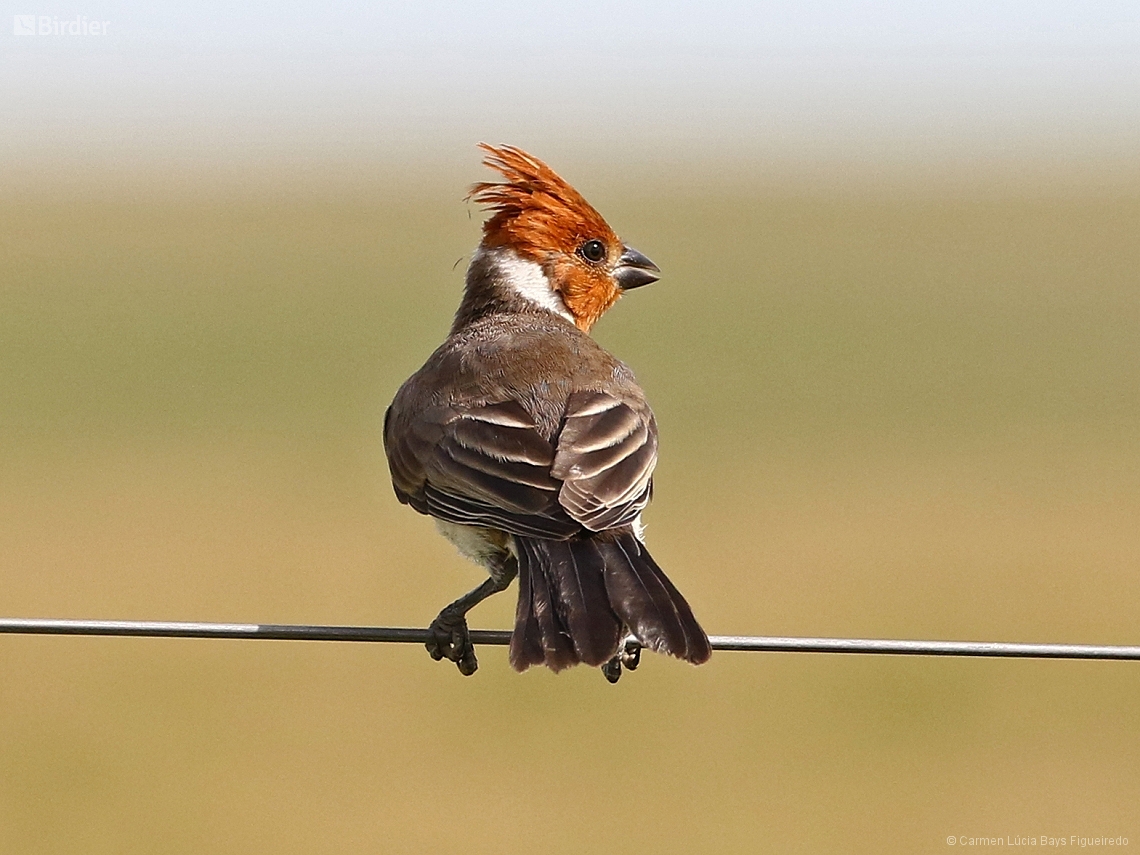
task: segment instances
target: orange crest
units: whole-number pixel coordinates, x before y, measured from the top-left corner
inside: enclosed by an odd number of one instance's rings
[[[542,161],[513,146],[496,147],[482,143],[478,146],[487,153],[483,164],[503,174],[508,183],[480,182],[473,185],[468,198],[489,208],[493,215],[484,223],[484,243],[489,246],[508,245],[535,261],[550,251],[573,252],[582,241],[597,238],[608,244],[621,243],[601,215],[571,186]]]
[[[575,253],[586,240],[601,240],[609,258],[616,259],[622,251],[621,241],[602,217],[578,192],[542,161],[513,146],[492,146],[482,142],[479,146],[486,153],[484,164],[502,174],[507,183],[480,182],[473,185],[467,198],[489,208],[492,214],[483,226],[483,245],[490,247],[508,246],[523,257],[543,265],[581,329],[588,330],[620,296],[620,290],[607,271],[588,264]]]

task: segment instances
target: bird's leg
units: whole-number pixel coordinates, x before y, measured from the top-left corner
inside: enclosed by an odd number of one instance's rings
[[[490,577],[479,586],[445,607],[428,628],[430,637],[425,646],[433,659],[438,661],[444,658],[454,662],[463,675],[470,676],[477,670],[478,664],[465,617],[468,611],[488,597],[506,589],[518,573],[517,561],[512,557],[492,569]]]

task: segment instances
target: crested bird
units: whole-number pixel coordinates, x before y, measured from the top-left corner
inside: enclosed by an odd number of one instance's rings
[[[647,256],[624,244],[598,212],[548,165],[517,147],[481,144],[485,164],[505,180],[474,183],[467,198],[489,209],[481,241],[467,268],[463,297],[446,340],[399,389],[384,418],[384,445],[397,499],[431,518],[462,554],[487,568],[490,578],[443,609],[429,627],[428,651],[435,660],[449,659],[467,676],[479,667],[465,618],[469,609],[519,578],[519,595],[508,660],[517,671],[539,663],[556,671],[580,663],[599,667],[611,682],[638,664],[641,647],[699,664],[710,658],[710,643],[687,603],[645,548],[641,516],[652,495],[659,436],[654,416],[632,371],[588,336],[592,327],[623,293],[657,281],[660,270]]]

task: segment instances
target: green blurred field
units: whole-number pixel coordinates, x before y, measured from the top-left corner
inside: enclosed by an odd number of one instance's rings
[[[623,299],[597,336],[635,368],[656,408],[663,436],[649,544],[711,632],[1140,643],[1140,184],[1087,192],[1068,185],[973,193],[934,186],[856,192],[745,182],[738,188],[611,185],[570,174],[623,236],[664,268],[663,282]],[[1135,663],[1012,662],[721,654],[700,670],[654,657],[614,688],[593,671],[511,673],[503,650],[486,648],[471,680],[413,647],[235,642],[0,637],[0,853],[472,852],[944,852],[946,835],[1123,835],[1140,845],[1140,670]],[[423,625],[481,576],[391,494],[378,435],[383,410],[398,385],[445,335],[480,218],[461,203],[462,187],[373,178],[354,188],[274,190],[216,184],[58,187],[7,193],[0,205],[0,614],[25,616]],[[474,612],[475,626],[509,627],[514,590]]]

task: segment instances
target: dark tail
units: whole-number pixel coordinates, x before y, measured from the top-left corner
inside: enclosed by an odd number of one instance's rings
[[[556,671],[578,663],[601,666],[614,656],[627,629],[646,647],[700,665],[712,654],[707,636],[695,619],[688,604],[630,530],[578,540],[561,541],[515,536],[519,561],[519,599],[510,647],[510,662],[519,671],[541,663]]]

